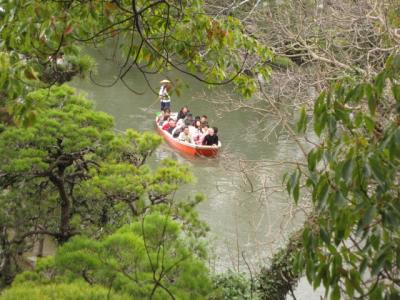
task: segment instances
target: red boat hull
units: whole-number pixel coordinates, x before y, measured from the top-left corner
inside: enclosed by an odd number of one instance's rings
[[[158,132],[171,147],[187,155],[194,156],[198,156],[213,157],[217,156],[219,151],[221,147],[221,143],[217,146],[207,146],[191,144],[184,142],[178,141],[177,139],[173,138],[171,134],[161,128],[156,121],[156,127]]]

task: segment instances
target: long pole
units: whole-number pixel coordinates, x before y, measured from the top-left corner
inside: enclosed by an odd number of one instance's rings
[[[147,108],[146,107],[144,111],[146,111],[152,107],[153,105],[159,101],[160,101],[158,97],[155,102],[154,102],[149,106]]]

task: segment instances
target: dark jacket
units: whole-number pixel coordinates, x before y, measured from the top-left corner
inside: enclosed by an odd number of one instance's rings
[[[209,146],[214,145],[218,145],[218,136],[214,134],[215,135],[211,136],[207,134],[204,138],[203,142],[202,143],[203,145],[207,145]]]
[[[171,134],[172,134],[172,132],[175,128],[175,126],[174,127],[170,127],[166,130]]]
[[[179,111],[178,115],[177,120],[181,119],[185,119],[186,115],[187,117],[188,112],[186,113],[181,112],[183,111]]]
[[[182,128],[180,128],[176,130],[173,135],[174,138],[178,138],[179,134],[182,132]],[[172,135],[172,132],[171,133]]]
[[[193,121],[195,120],[186,118],[185,117],[184,122],[185,126],[192,126],[193,125]]]

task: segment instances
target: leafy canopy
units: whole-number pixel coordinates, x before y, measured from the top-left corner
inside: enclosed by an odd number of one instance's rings
[[[90,58],[81,54],[80,46],[102,45],[105,41],[115,45],[124,60],[116,77],[134,92],[140,92],[135,85],[128,84],[124,77],[132,70],[140,72],[147,83],[149,74],[160,73],[172,69],[188,74],[208,84],[225,84],[232,81],[243,96],[249,96],[256,90],[256,82],[253,77],[245,74],[258,74],[267,79],[271,71],[264,63],[272,57],[271,51],[246,34],[239,20],[232,17],[213,17],[206,14],[203,8],[204,4],[202,0],[168,1],[129,0],[107,1],[102,0],[90,1],[73,1],[6,0],[1,2],[0,35],[0,89],[6,91],[0,98],[0,103],[6,104],[11,113],[15,112],[14,107],[19,102],[21,107],[16,115],[28,124],[34,116],[23,116],[22,111],[29,112],[36,109],[27,103],[24,97],[29,90],[67,81],[77,74],[83,75],[94,68],[94,62]]]
[[[197,214],[193,212],[195,204],[201,201],[201,197],[181,203],[175,203],[174,198],[175,191],[183,184],[193,179],[187,166],[171,160],[165,160],[153,171],[145,162],[161,142],[161,137],[151,133],[139,133],[129,129],[124,133],[114,133],[113,120],[108,114],[94,111],[90,102],[71,88],[64,86],[30,92],[27,97],[42,107],[31,127],[5,126],[0,134],[0,205],[0,239],[2,247],[0,254],[0,284],[8,284],[20,268],[21,254],[32,248],[32,240],[43,234],[53,237],[60,243],[64,243],[74,235],[81,234],[96,236],[111,232],[149,210],[154,205],[169,204],[174,218],[181,220],[185,228],[194,235],[201,236],[207,229],[198,219]]]
[[[350,79],[335,83],[331,88],[320,95],[314,106],[314,131],[321,139],[321,144],[310,151],[308,155],[308,169],[297,169],[288,180],[288,190],[297,202],[299,195],[300,176],[305,176],[307,185],[310,189],[315,210],[313,218],[303,232],[303,249],[297,258],[296,265],[298,270],[304,270],[309,281],[316,287],[323,283],[327,293],[331,291],[331,299],[339,299],[342,293],[351,298],[358,297],[374,299],[397,299],[399,294],[400,242],[400,181],[400,55],[393,55],[387,61],[384,69],[370,82],[358,82]],[[301,124],[299,128],[306,128]]]
[[[108,296],[113,299],[118,300],[127,300],[132,298],[128,295],[118,294],[114,292],[112,293],[105,287],[89,285],[88,283],[79,282],[67,283],[69,284],[61,283],[57,284],[39,285],[29,283],[13,286],[13,288],[6,290],[0,295],[0,299],[5,300],[32,299],[30,300],[51,300],[55,299],[66,300],[94,300],[107,299]]]
[[[100,240],[95,240],[81,236],[76,236],[59,248],[54,258],[46,258],[38,267],[35,272],[25,272],[16,279],[14,285],[5,295],[14,293],[23,285],[28,284],[48,287],[61,282],[71,284],[84,280],[92,285],[107,287],[114,293],[121,294],[128,294],[131,298],[138,299],[148,298],[153,299],[205,299],[212,289],[207,269],[198,255],[200,254],[193,245],[198,244],[199,240],[190,242],[190,238],[183,233],[180,224],[171,220],[170,215],[158,212],[154,212],[137,219],[132,223],[121,228]]]

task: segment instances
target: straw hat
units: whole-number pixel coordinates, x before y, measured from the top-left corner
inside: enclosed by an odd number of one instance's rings
[[[164,79],[159,82],[162,84],[168,84],[172,82],[166,79]]]

